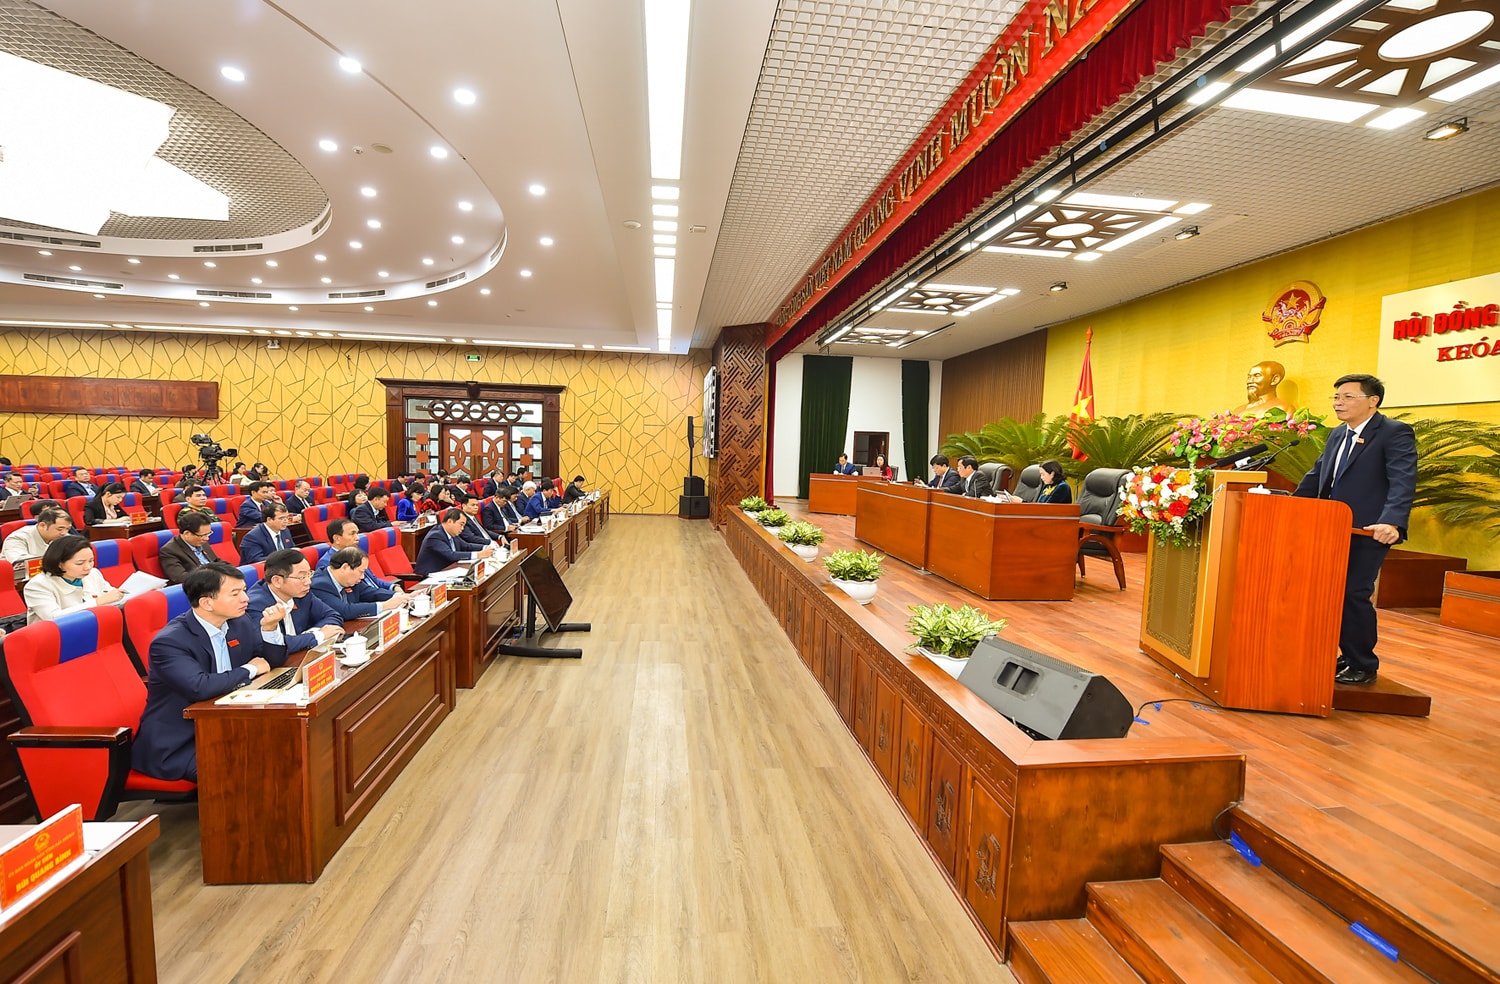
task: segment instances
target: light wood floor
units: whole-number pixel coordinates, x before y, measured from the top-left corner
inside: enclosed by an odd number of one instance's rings
[[[594,632],[559,641],[585,648],[582,662],[504,659],[481,678],[313,886],[210,887],[202,885],[195,807],[131,805],[117,819],[159,812],[164,835],[151,852],[158,963],[163,984],[241,981],[438,982],[746,981],[1009,982],[937,867],[709,523],[618,515],[566,579],[576,599],[571,618],[594,622]]]

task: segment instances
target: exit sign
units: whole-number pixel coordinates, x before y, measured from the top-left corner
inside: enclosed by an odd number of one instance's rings
[[[481,363],[481,356],[477,354],[468,354],[466,357],[466,361],[472,363]]]

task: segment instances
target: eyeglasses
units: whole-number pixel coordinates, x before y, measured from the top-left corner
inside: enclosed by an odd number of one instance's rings
[[[293,575],[286,575],[284,580],[305,582],[310,581],[314,575],[310,572]]]
[[[1355,394],[1345,394],[1335,393],[1331,399],[1334,404],[1348,403],[1361,399],[1373,399],[1374,397],[1363,393]]]

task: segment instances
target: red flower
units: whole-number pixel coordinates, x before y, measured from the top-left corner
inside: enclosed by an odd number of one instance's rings
[[[1175,517],[1185,517],[1189,510],[1189,502],[1185,499],[1179,499],[1172,502],[1168,507],[1168,512]]]

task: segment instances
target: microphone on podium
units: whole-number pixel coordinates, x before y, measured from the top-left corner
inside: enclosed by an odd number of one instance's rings
[[[1239,462],[1263,453],[1267,451],[1269,446],[1263,443],[1242,450],[1238,450],[1211,462],[1208,467],[1212,469],[1219,469],[1227,466],[1237,468]]]
[[[1258,470],[1266,466],[1282,453],[1290,448],[1300,444],[1300,438],[1295,438],[1287,444],[1279,448],[1272,452],[1247,463],[1243,467],[1247,470]]]

